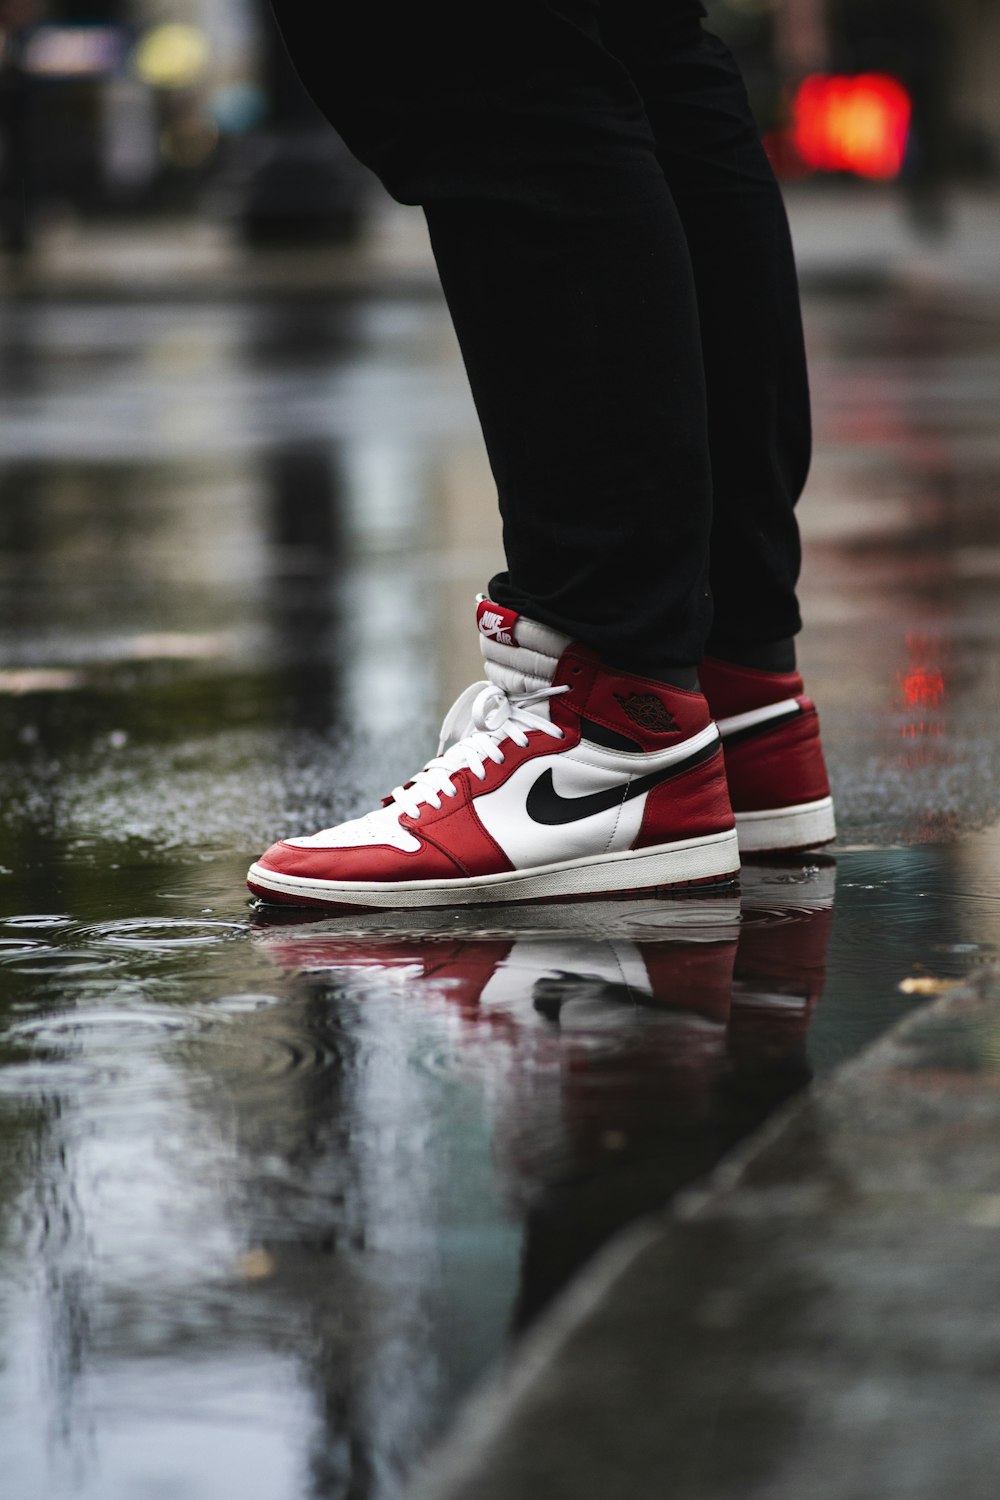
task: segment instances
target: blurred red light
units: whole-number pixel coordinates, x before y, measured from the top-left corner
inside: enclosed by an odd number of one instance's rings
[[[804,79],[795,93],[791,108],[790,138],[796,154],[807,167],[815,171],[850,172],[868,178],[885,180],[897,177],[903,164],[911,117],[910,95],[899,81],[887,75],[874,73],[854,76],[815,74]]]
[[[902,689],[907,706],[923,705],[937,707],[943,699],[945,690],[944,677],[942,671],[918,669],[901,676]]]

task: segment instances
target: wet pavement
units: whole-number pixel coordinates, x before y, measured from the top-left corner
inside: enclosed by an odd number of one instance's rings
[[[992,1310],[1000,1290],[997,1130],[1000,1119],[1000,992],[995,969],[983,969],[797,1098],[725,1160],[709,1180],[628,1228],[595,1258],[495,1375],[477,1391],[407,1493],[409,1500],[599,1500],[611,1493],[656,1500],[666,1491],[680,1500],[793,1500],[806,1495],[831,1500],[937,1500],[942,1494],[988,1500],[995,1494],[1000,1432],[994,1419],[1000,1335]]]
[[[449,1421],[459,1398],[601,1242],[699,1177],[791,1094],[849,1057],[940,988],[984,964],[1000,942],[1000,658],[998,654],[1000,305],[985,289],[931,278],[888,288],[818,287],[807,300],[818,443],[808,502],[803,671],[821,706],[842,833],[832,856],[752,866],[739,894],[444,918],[425,924],[278,921],[248,907],[242,882],[248,860],[278,834],[326,826],[376,798],[412,770],[448,704],[479,669],[469,603],[498,562],[498,529],[470,401],[440,302],[413,294],[219,302],[9,301],[0,311],[5,427],[0,454],[0,1443],[12,1496],[196,1499],[390,1496]]]

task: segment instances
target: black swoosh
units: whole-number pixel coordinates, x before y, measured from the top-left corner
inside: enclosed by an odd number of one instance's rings
[[[624,735],[606,726],[581,717],[580,722],[581,737],[590,742],[609,749],[622,750],[633,753],[640,752],[643,748],[640,742]]]
[[[528,791],[525,804],[525,812],[534,822],[547,826],[555,826],[583,819],[612,809],[689,770],[707,760],[721,750],[720,740],[716,739],[678,764],[629,780],[621,785],[590,794],[566,798],[555,792],[551,767],[543,772]]]

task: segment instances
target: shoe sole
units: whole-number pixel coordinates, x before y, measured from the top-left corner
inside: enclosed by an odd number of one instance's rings
[[[736,828],[718,834],[610,855],[602,855],[545,865],[526,870],[440,881],[376,882],[341,882],[287,875],[253,864],[246,881],[252,893],[267,902],[343,910],[407,909],[549,900],[623,892],[646,892],[699,884],[735,881],[740,870]]]
[[[828,797],[813,802],[785,807],[736,814],[740,854],[801,850],[807,850],[830,842],[837,836],[832,797]]]

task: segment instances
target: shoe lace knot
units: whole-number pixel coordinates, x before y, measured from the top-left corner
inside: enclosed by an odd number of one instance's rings
[[[528,732],[536,730],[557,739],[564,739],[564,731],[536,709],[553,697],[569,691],[569,685],[545,685],[514,693],[490,681],[479,681],[466,688],[449,710],[442,725],[437,755],[403,785],[395,787],[383,805],[396,807],[399,813],[418,818],[421,803],[440,809],[443,798],[457,795],[454,777],[459,771],[468,770],[480,781],[485,779],[487,761],[502,765],[506,756],[501,746],[506,739],[523,748],[528,742]]]

